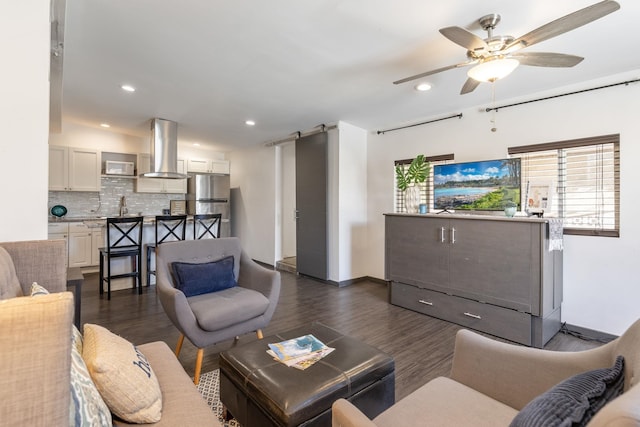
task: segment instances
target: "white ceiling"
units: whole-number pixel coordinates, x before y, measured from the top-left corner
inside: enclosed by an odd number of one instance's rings
[[[453,25],[464,27],[483,38],[487,36],[477,23],[478,17],[498,12],[503,18],[494,33],[517,37],[548,22],[592,4],[595,0],[272,0],[67,0],[64,59],[63,120],[96,126],[106,121],[117,132],[142,136],[148,135],[149,119],[159,117],[177,121],[180,142],[199,142],[219,151],[263,143],[340,120],[371,130],[459,112],[463,108],[487,104],[491,96],[490,84],[483,84],[471,94],[459,95],[467,69],[455,69],[425,78],[434,88],[421,94],[413,89],[414,84],[392,85],[393,81],[428,70],[465,61],[466,50],[443,37],[437,29]],[[640,1],[620,0],[621,9],[601,19],[525,50],[566,53],[586,57],[577,67],[565,69],[521,66],[510,76],[496,83],[496,99],[506,99],[617,73],[640,69],[636,43],[640,40]],[[136,93],[126,93],[119,88],[124,82],[136,86]],[[246,119],[256,120],[254,128],[244,125]]]

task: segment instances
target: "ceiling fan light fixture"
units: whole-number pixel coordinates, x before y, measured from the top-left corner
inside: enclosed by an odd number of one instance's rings
[[[503,78],[507,76],[517,68],[520,63],[518,60],[511,58],[498,58],[483,62],[470,69],[468,72],[468,77],[481,82],[492,82]]]

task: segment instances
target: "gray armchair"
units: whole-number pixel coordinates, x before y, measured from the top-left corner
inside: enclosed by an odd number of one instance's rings
[[[179,355],[185,335],[198,349],[194,381],[197,385],[199,379],[204,347],[251,332],[256,332],[258,339],[262,339],[262,329],[268,325],[274,313],[280,295],[280,273],[264,268],[255,262],[243,251],[237,238],[214,239],[168,242],[158,246],[156,258],[157,291],[162,305],[169,318],[181,333],[176,349],[176,356]],[[176,287],[171,264],[175,262],[194,263],[205,263],[215,261],[231,255],[234,257],[234,275],[239,286],[214,292],[188,297]]]
[[[340,399],[333,403],[333,427],[436,426],[446,425],[457,426],[508,426],[521,409],[529,402],[563,380],[585,371],[612,366],[618,354],[624,356],[624,393],[608,403],[586,424],[590,427],[640,426],[640,388],[637,374],[640,370],[640,319],[621,336],[608,344],[590,350],[574,352],[559,352],[532,348],[500,342],[467,330],[460,330],[457,334],[450,378],[441,377],[434,379],[404,398],[371,421],[347,400]]]

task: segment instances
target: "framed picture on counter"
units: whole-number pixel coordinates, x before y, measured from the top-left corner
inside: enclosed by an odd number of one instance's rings
[[[527,183],[526,200],[526,210],[531,213],[541,213],[550,211],[551,209],[553,198],[553,182],[547,181],[530,181]]]

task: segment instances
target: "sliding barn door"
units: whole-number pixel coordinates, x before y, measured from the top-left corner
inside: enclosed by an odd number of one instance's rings
[[[328,279],[327,256],[327,157],[328,135],[326,131],[300,138],[296,142],[296,208],[297,212],[296,233],[296,255],[297,273],[324,280]]]

